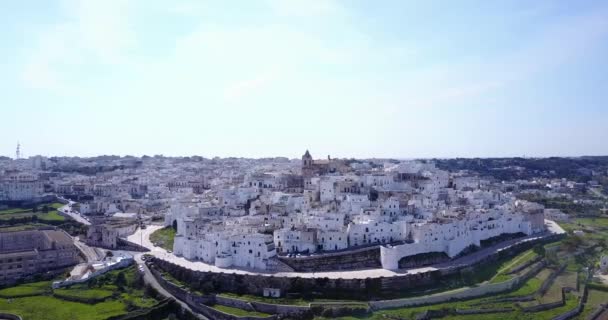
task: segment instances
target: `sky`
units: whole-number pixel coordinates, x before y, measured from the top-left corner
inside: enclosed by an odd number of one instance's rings
[[[275,156],[300,157],[307,148],[315,158],[333,157],[398,158],[608,155],[608,1],[498,0],[494,1],[244,0],[240,1],[166,0],[0,1],[0,155],[14,157],[18,141],[25,156],[41,155],[50,156],[139,155],[268,157]]]

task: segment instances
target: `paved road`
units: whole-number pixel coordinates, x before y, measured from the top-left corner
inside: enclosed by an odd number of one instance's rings
[[[91,225],[91,223],[84,217],[78,212],[74,211],[72,206],[76,203],[72,201],[67,200],[70,202],[57,210],[63,213],[61,214],[68,216],[73,219],[85,225]]]
[[[469,255],[445,263],[424,267],[398,270],[394,271],[380,268],[370,269],[338,271],[316,272],[267,272],[230,268],[221,268],[199,261],[191,261],[184,258],[176,256],[159,247],[154,247],[149,239],[151,233],[163,227],[160,226],[150,226],[146,229],[139,229],[132,235],[128,237],[128,240],[139,244],[151,250],[149,253],[161,259],[180,265],[189,269],[208,272],[245,274],[284,277],[319,278],[328,277],[326,278],[359,279],[382,277],[389,277],[409,274],[422,273],[471,263],[479,260],[490,254],[504,249],[520,241],[533,241],[543,236],[536,235],[505,241],[491,247],[485,248]],[[566,232],[553,221],[545,220],[549,234],[561,234]]]
[[[73,239],[76,247],[84,254],[87,259],[87,262],[92,262],[101,260],[104,256],[104,252],[98,252],[102,250],[92,247],[91,247],[80,241],[78,237],[76,237]]]
[[[140,265],[143,265],[144,271],[144,281],[158,291],[163,296],[175,299],[182,307],[191,312],[200,319],[209,320],[202,315],[195,312],[184,302],[178,299],[170,293],[163,288],[153,275],[145,263],[144,264],[142,259],[143,253],[139,253],[134,256],[135,261]]]

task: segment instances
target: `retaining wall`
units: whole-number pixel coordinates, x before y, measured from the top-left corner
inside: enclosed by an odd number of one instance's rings
[[[455,309],[455,313],[462,315],[482,314],[495,313],[502,313],[511,312],[515,309],[511,308],[499,308],[495,309]]]
[[[194,288],[199,288],[207,292],[229,292],[239,294],[252,294],[262,296],[264,288],[277,288],[286,294],[295,293],[303,296],[312,295],[328,298],[364,300],[395,297],[409,289],[426,287],[438,284],[445,277],[454,276],[458,277],[462,270],[472,271],[498,259],[515,255],[539,242],[551,241],[562,237],[562,235],[550,235],[536,241],[523,241],[478,259],[471,263],[460,263],[456,262],[452,265],[417,273],[404,273],[389,277],[381,277],[358,279],[303,278],[291,276],[283,276],[279,277],[268,274],[240,274],[232,273],[195,271],[156,257],[151,258],[151,262],[183,282],[193,284]],[[469,297],[465,295],[475,296],[509,290],[514,284],[491,284],[473,288],[462,292],[454,293],[454,298],[459,299]],[[434,299],[444,300],[430,296]]]
[[[380,257],[380,246],[368,247],[340,252],[319,254],[311,256],[291,257],[279,256],[278,259],[294,270],[300,272],[315,272],[324,271],[347,270],[353,270],[365,268],[381,268]]]
[[[382,309],[421,305],[440,303],[455,300],[478,297],[490,294],[494,294],[511,290],[524,282],[537,273],[544,267],[545,263],[540,263],[526,273],[501,283],[492,283],[482,284],[476,287],[469,288],[419,297],[400,299],[373,301],[368,302],[373,309]]]

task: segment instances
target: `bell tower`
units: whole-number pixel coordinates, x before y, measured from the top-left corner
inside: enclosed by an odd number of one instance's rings
[[[305,167],[312,167],[313,161],[312,157],[307,149],[305,153],[302,157],[302,166]]]
[[[308,150],[307,149],[305,153],[302,157],[302,175],[305,176],[311,176],[313,171],[313,160]]]

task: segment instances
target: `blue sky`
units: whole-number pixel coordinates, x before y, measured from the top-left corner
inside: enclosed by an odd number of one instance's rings
[[[608,7],[607,1],[379,1],[285,0],[231,1],[90,0],[42,1],[0,1],[0,87],[2,91],[0,137],[0,155],[13,156],[17,141],[21,142],[25,155],[49,155],[146,154],[262,157],[267,156],[299,157],[306,148],[316,157],[440,157],[590,155],[608,154]]]

